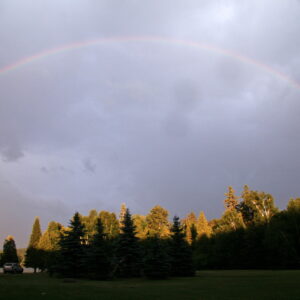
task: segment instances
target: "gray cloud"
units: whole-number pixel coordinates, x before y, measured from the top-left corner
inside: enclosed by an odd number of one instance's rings
[[[88,208],[118,210],[121,203],[126,202],[133,212],[144,213],[154,205],[160,203],[181,216],[190,210],[205,210],[209,218],[218,217],[222,211],[222,203],[226,186],[233,185],[239,191],[246,182],[252,187],[273,193],[282,209],[291,196],[299,196],[297,173],[299,169],[299,100],[300,90],[275,74],[272,69],[285,73],[296,81],[300,82],[299,31],[300,6],[298,1],[217,1],[82,1],[28,1],[24,4],[13,0],[5,0],[0,3],[0,67],[47,49],[74,42],[106,37],[155,36],[191,41],[216,46],[216,51],[163,41],[115,41],[59,53],[34,61],[12,71],[0,74],[0,171],[4,183],[0,186],[1,212],[1,236],[14,233],[24,245],[33,217],[40,214],[44,225],[48,220],[57,219],[65,222],[76,209],[86,213]],[[15,205],[22,214],[22,218],[14,225],[7,216],[14,216]],[[249,62],[223,54],[226,49],[249,58]]]
[[[84,160],[83,163],[85,170],[91,173],[95,173],[96,169],[96,164],[91,161],[92,160],[88,158]]]

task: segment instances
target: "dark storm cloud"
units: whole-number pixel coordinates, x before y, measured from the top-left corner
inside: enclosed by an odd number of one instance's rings
[[[284,80],[256,65],[200,48],[155,41],[115,41],[51,55],[0,76],[0,161],[2,184],[0,188],[1,211],[0,215],[1,235],[14,234],[24,243],[34,215],[41,215],[44,226],[51,219],[66,221],[75,210],[102,209],[118,210],[120,203],[124,202],[136,213],[146,213],[154,204],[161,204],[181,216],[190,210],[204,210],[209,218],[218,217],[222,211],[223,195],[227,186],[232,184],[239,191],[246,182],[254,189],[261,189],[274,194],[280,207],[284,207],[291,196],[300,196],[296,177],[300,166],[298,155],[300,146],[299,129],[300,91]],[[157,36],[211,44],[220,49],[229,49],[285,73],[295,80],[300,81],[299,35],[300,27],[300,6],[298,1],[135,1],[29,1],[23,2],[10,0],[0,3],[0,67],[47,49],[74,42],[106,37]],[[13,206],[22,212],[19,222],[12,224]]]

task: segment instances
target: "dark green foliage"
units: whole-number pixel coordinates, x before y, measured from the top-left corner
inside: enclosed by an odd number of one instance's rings
[[[287,208],[287,210],[279,213],[272,218],[268,227],[266,228],[265,241],[266,252],[268,253],[267,260],[268,266],[276,266],[279,268],[285,268],[294,269],[300,267],[300,210]]]
[[[91,244],[88,246],[87,251],[86,264],[87,262],[87,273],[89,278],[94,279],[99,279],[101,280],[106,279],[109,277],[111,269],[111,250],[107,236],[104,232],[102,223],[100,218],[98,217],[96,227],[96,232],[92,239]]]
[[[116,275],[122,277],[136,277],[141,275],[141,251],[138,239],[136,236],[135,227],[132,220],[131,215],[128,209],[126,209],[126,212],[122,221],[121,232],[118,239],[117,243],[116,252],[116,258],[115,265]]]
[[[17,254],[17,251],[15,242],[12,236],[9,236],[5,239],[3,247],[3,252],[1,256],[1,260],[0,265],[2,265],[8,262],[14,262],[18,263],[19,261]]]
[[[273,269],[283,268],[296,269],[300,269],[300,211],[288,209],[274,215],[268,222],[260,223],[236,230],[215,233],[211,238],[202,238],[196,243],[195,255],[198,268],[217,269],[264,269],[268,268]]]
[[[195,276],[195,270],[193,260],[192,250],[191,247],[186,240],[183,231],[183,229],[180,223],[179,217],[175,216],[173,220],[173,225],[171,229],[172,233],[170,243],[170,252],[169,252],[171,259],[171,275],[176,276]]]
[[[70,226],[62,235],[59,244],[60,248],[58,260],[56,268],[56,272],[66,277],[80,277],[84,275],[85,269],[85,263],[84,265],[85,256],[86,242],[84,238],[85,236],[85,231],[84,226],[81,221],[79,213],[76,212],[70,222]]]
[[[43,266],[41,255],[42,257],[41,252],[38,247],[39,242],[42,235],[41,231],[40,222],[38,217],[36,217],[33,226],[28,247],[25,254],[25,265],[26,267],[30,267],[34,269],[34,273],[42,264]]]
[[[197,234],[197,229],[195,224],[192,224],[190,228],[191,244],[192,250],[193,248],[194,250],[197,239],[198,233]]]
[[[197,240],[193,249],[194,251],[194,258],[197,270],[207,269],[212,265],[211,261],[210,261],[212,257],[211,252],[213,248],[212,243],[212,238],[210,238],[206,235],[204,234]]]
[[[161,239],[156,236],[150,237],[145,241],[145,252],[143,264],[143,270],[145,276],[151,279],[163,279],[167,278],[170,274],[170,258],[167,252],[167,245],[166,240]]]
[[[167,217],[169,213],[159,206],[154,207],[146,217],[135,214],[134,223],[129,210],[124,207],[120,227],[115,214],[105,211],[101,211],[98,219],[96,210],[92,210],[87,217],[75,214],[68,229],[62,233],[60,224],[51,222],[41,238],[39,219],[35,220],[29,245],[26,254],[26,265],[42,269],[47,269],[49,273],[55,272],[63,276],[74,277],[86,277],[96,279],[106,279],[111,276],[128,277],[135,277],[143,274],[149,278],[165,278],[169,276],[189,276],[194,275],[196,265],[198,269],[225,269],[300,268],[300,198],[291,199],[286,210],[280,211],[275,207],[273,198],[270,194],[250,190],[246,185],[241,196],[242,200],[237,204],[237,199],[232,188],[229,189],[226,208],[221,218],[207,221],[204,212],[200,213],[198,221],[193,213],[189,214],[184,221],[184,231],[178,217],[175,217],[171,233]],[[136,227],[140,231],[136,235]],[[88,228],[88,232],[85,228],[84,223]]]

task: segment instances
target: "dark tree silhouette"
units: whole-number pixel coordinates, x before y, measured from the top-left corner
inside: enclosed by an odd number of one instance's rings
[[[85,236],[85,231],[84,226],[81,221],[80,216],[77,211],[70,222],[69,228],[62,234],[60,242],[60,249],[57,268],[56,266],[56,271],[62,275],[66,277],[74,277],[74,278],[83,276],[85,269],[85,257],[86,243],[84,238]]]
[[[116,274],[121,277],[136,277],[141,275],[141,251],[140,246],[138,242],[138,238],[136,236],[135,227],[128,208],[126,211],[121,226],[121,232],[118,239],[117,243],[116,252],[116,259],[115,266]]]
[[[98,218],[96,225],[96,232],[92,239],[91,243],[88,247],[86,260],[88,277],[92,279],[99,279],[101,280],[106,279],[109,277],[111,270],[111,252],[109,240],[108,241],[107,236],[103,231],[103,226],[100,218]]]
[[[34,273],[36,273],[37,268],[39,268],[42,263],[41,255],[40,251],[38,247],[39,242],[42,235],[41,230],[40,222],[38,217],[36,217],[32,228],[32,232],[30,238],[29,244],[25,254],[25,265],[26,267],[30,267],[34,269]]]
[[[18,263],[19,261],[17,254],[16,245],[13,237],[12,236],[8,236],[5,240],[4,242],[3,249],[3,253],[1,259],[1,265],[2,265],[8,262],[14,262]]]
[[[191,247],[186,240],[183,231],[183,229],[180,223],[179,217],[175,216],[173,220],[173,225],[171,229],[172,234],[171,236],[170,245],[171,267],[171,274],[174,276],[193,276],[195,273],[192,251]]]

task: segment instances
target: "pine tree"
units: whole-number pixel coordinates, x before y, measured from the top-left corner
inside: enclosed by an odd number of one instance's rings
[[[85,256],[86,242],[84,238],[85,236],[85,231],[84,226],[81,221],[80,216],[78,212],[76,212],[73,217],[67,230],[62,235],[59,243],[60,247],[59,255],[59,259],[56,271],[62,275],[68,277],[80,277],[84,274],[85,268],[84,260]]]
[[[98,217],[96,227],[96,232],[88,248],[87,253],[87,257],[86,262],[87,260],[88,277],[92,279],[101,279],[99,280],[107,279],[109,276],[111,268],[111,253],[106,235],[103,230],[103,226],[100,218]]]
[[[116,254],[116,263],[115,268],[118,276],[123,277],[135,277],[140,276],[141,262],[141,251],[136,234],[135,227],[132,220],[131,215],[127,208],[125,213],[124,218],[121,225],[121,232],[119,236],[117,245]]]
[[[197,223],[197,234],[198,238],[203,237],[201,236],[205,235],[209,238],[212,233],[212,229],[207,220],[203,211],[201,211],[198,218]]]
[[[170,234],[169,224],[168,217],[169,214],[167,210],[158,205],[151,209],[150,213],[146,216],[147,228],[149,236],[157,236],[161,238],[165,238],[169,236]]]
[[[143,271],[145,276],[151,279],[164,279],[168,277],[170,273],[170,258],[167,252],[167,246],[165,241],[161,239],[156,236],[150,237],[145,241],[145,252],[143,264]]]
[[[25,254],[25,265],[26,267],[30,267],[34,269],[34,273],[36,273],[37,267],[38,269],[41,265],[41,256],[38,247],[39,242],[42,235],[41,230],[39,217],[36,217],[33,225],[29,243]]]
[[[17,263],[19,262],[19,258],[18,260],[16,245],[13,237],[12,236],[8,236],[5,240],[4,242],[3,249],[3,253],[1,259],[1,265],[2,265],[9,262],[12,263],[14,262]]]
[[[171,275],[176,276],[195,276],[195,271],[193,261],[192,251],[191,247],[186,240],[183,231],[183,229],[180,223],[179,217],[175,216],[173,220],[173,225],[171,229],[172,235],[171,234],[170,246],[171,268]]]
[[[231,185],[230,187],[229,185],[228,189],[228,193],[224,193],[226,194],[224,195],[228,197],[224,200],[224,203],[226,210],[235,210],[237,205],[238,205],[238,198],[239,197],[235,196],[235,192]]]

